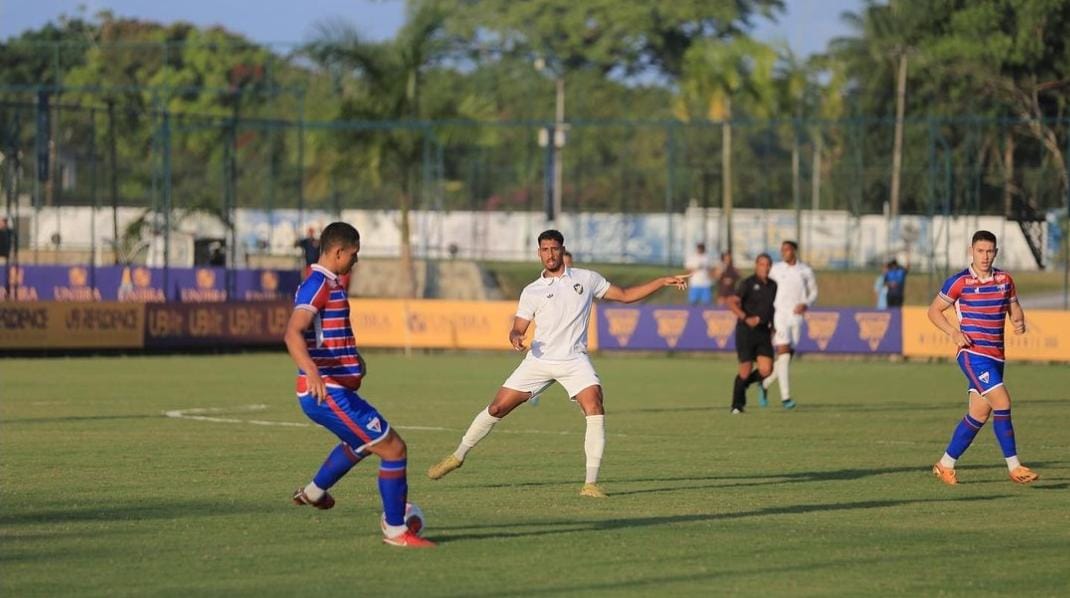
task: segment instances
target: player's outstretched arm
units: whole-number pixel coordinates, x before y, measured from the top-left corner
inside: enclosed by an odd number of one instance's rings
[[[671,286],[681,289],[687,289],[687,280],[692,274],[682,274],[660,277],[643,284],[623,289],[612,284],[602,298],[609,301],[624,303],[633,303],[644,299],[664,287]]]
[[[327,397],[326,386],[319,374],[317,367],[308,352],[303,333],[311,324],[315,314],[307,309],[295,309],[292,314],[287,326],[284,339],[289,354],[300,369],[305,373],[309,391],[316,397],[318,403],[323,401]]]
[[[510,330],[509,337],[510,343],[516,352],[525,350],[524,341],[524,337],[530,324],[530,320],[518,317],[515,317],[512,329]]]
[[[1024,334],[1026,331],[1026,324],[1024,315],[1024,311],[1017,300],[1012,298],[1012,299],[1009,305],[1009,317],[1013,326],[1014,333],[1018,335]]]
[[[944,312],[949,309],[954,305],[938,295],[930,305],[927,314],[930,321],[939,329],[949,336],[952,341],[960,348],[968,347],[972,344],[970,340],[958,327],[954,325],[945,318]]]

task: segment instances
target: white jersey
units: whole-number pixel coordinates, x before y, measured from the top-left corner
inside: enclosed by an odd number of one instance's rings
[[[685,267],[692,275],[689,281],[689,285],[693,287],[712,287],[712,281],[709,274],[710,262],[710,258],[709,254],[696,252],[688,256],[685,262]]]
[[[542,276],[525,287],[521,294],[516,316],[534,322],[535,334],[530,351],[530,356],[541,359],[565,361],[587,353],[587,332],[594,299],[603,297],[610,287],[610,283],[601,275],[587,269],[567,268],[561,277]]]
[[[778,316],[783,313],[787,314],[792,313],[797,305],[803,304],[810,308],[817,299],[818,291],[815,277],[811,267],[797,260],[793,266],[781,261],[773,265],[768,276],[777,283],[777,291],[774,303],[775,312]]]

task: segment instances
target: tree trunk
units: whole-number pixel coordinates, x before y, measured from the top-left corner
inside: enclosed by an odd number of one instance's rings
[[[731,121],[731,98],[725,98],[725,115],[722,127],[722,197],[723,217],[725,221],[726,237],[724,241],[724,249],[732,252],[732,238],[733,234],[732,219],[733,200],[732,195],[732,176],[731,153],[732,140]]]
[[[1003,157],[1003,194],[1004,216],[1009,219],[1012,215],[1014,184],[1014,153],[1015,145],[1013,131],[1008,129],[1005,134],[1005,139]]]
[[[410,220],[411,202],[410,187],[407,182],[403,187],[400,199],[400,261],[402,280],[402,289],[404,298],[416,298],[416,284],[411,242],[411,233]]]
[[[890,215],[893,220],[898,217],[899,209],[900,182],[902,162],[903,134],[903,125],[905,109],[905,104],[907,69],[907,54],[904,50],[900,55],[897,74],[896,113],[892,173],[890,189]]]

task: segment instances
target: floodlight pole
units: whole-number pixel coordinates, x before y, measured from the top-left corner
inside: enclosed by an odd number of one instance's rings
[[[553,175],[553,207],[554,219],[559,221],[562,209],[563,149],[565,142],[565,133],[564,118],[565,104],[564,77],[559,75],[556,79],[556,103],[554,137],[553,142],[555,150],[555,155]]]

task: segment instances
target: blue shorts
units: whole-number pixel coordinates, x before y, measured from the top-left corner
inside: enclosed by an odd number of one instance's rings
[[[390,430],[389,424],[374,407],[362,399],[355,391],[336,387],[327,387],[329,397],[319,404],[310,392],[298,396],[302,409],[310,419],[331,431],[355,451],[359,451],[375,444],[386,437]]]
[[[710,305],[712,300],[712,287],[700,287],[690,286],[688,293],[688,302],[692,305]]]
[[[968,391],[977,393],[983,396],[1003,383],[1004,362],[992,358],[971,353],[961,350],[958,355],[957,360],[968,381]]]

